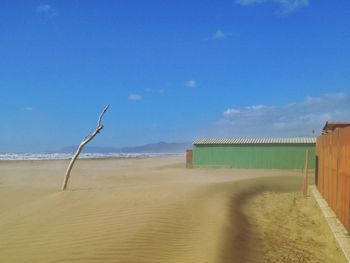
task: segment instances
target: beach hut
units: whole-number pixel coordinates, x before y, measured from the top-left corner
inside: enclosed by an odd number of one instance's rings
[[[316,138],[312,137],[306,137],[302,138],[244,138],[222,139],[201,139],[193,142],[193,167],[225,167],[238,168],[261,169],[302,169],[305,165],[305,153],[308,148],[308,165],[310,169],[315,169],[315,158]]]
[[[350,122],[335,122],[327,121],[323,128],[322,133],[322,135],[327,134],[336,130],[337,129],[345,128],[350,126]]]

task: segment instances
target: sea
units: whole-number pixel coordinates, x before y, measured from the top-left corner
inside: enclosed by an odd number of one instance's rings
[[[0,160],[14,160],[12,161],[21,160],[62,160],[71,159],[74,153],[0,153]],[[82,153],[79,155],[79,159],[93,159],[116,158],[137,158],[158,157],[162,157],[180,155],[176,153]]]

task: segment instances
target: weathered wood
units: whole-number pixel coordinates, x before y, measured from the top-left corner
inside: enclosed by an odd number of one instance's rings
[[[303,188],[303,193],[304,197],[308,196],[308,149],[306,149],[305,158],[305,172]]]
[[[187,149],[189,150],[186,150],[186,168],[192,168],[193,166],[193,151],[191,149]]]
[[[71,171],[74,164],[76,160],[86,144],[90,142],[103,128],[102,121],[103,116],[108,109],[109,107],[109,105],[107,105],[103,110],[99,116],[97,126],[95,130],[83,139],[83,140],[80,144],[77,150],[73,156],[68,166],[63,182],[62,187],[62,191],[66,190]]]

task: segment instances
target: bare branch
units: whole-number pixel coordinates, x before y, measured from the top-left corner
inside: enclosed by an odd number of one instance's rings
[[[97,127],[101,126],[101,123],[103,116],[108,109],[109,108],[109,104],[108,104],[101,113],[98,120],[98,124]]]
[[[66,190],[71,171],[74,164],[79,155],[83,149],[83,147],[95,137],[103,128],[102,122],[102,118],[106,111],[108,110],[109,106],[108,104],[103,110],[100,115],[98,121],[98,125],[94,131],[92,132],[82,140],[77,150],[73,156],[68,166],[63,182],[62,187],[62,191]]]

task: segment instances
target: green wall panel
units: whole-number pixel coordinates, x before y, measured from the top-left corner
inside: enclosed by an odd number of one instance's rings
[[[193,145],[193,164],[198,167],[202,166],[207,167],[222,167],[245,168],[277,169],[300,169],[305,167],[305,153],[306,149],[309,149],[309,169],[315,169],[315,144],[301,145],[278,145],[275,144],[271,145]]]

